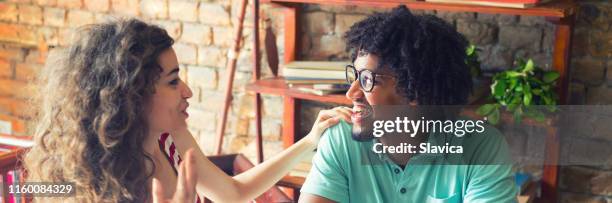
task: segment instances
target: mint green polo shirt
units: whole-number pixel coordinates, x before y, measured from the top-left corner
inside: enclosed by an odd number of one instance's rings
[[[487,125],[483,133],[476,135],[467,135],[460,138],[453,136],[438,136],[443,138],[442,142],[437,138],[432,140],[431,135],[428,142],[435,144],[443,143],[459,144],[464,146],[464,154],[418,154],[413,157],[404,169],[393,162],[384,154],[372,153],[372,147],[377,141],[361,142],[354,141],[351,137],[351,126],[342,120],[338,125],[329,128],[322,137],[316,154],[313,159],[313,166],[300,192],[316,195],[339,202],[422,202],[443,203],[466,202],[516,202],[517,193],[507,144],[499,131]],[[437,164],[446,159],[463,160],[465,164]],[[500,161],[495,164],[481,164],[484,163],[494,163]]]

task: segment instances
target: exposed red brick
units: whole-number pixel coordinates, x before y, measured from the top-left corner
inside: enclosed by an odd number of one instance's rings
[[[197,49],[195,45],[186,44],[180,43],[176,43],[173,47],[180,63],[189,64],[196,64],[197,58]]]
[[[79,10],[72,10],[68,12],[68,15],[67,20],[69,25],[73,27],[76,27],[88,24],[90,24],[94,23],[95,19],[94,20],[94,15],[92,12]]]
[[[58,27],[64,26],[66,18],[66,10],[61,8],[55,8],[48,7],[44,8],[44,23],[45,25],[56,26],[60,26]]]
[[[139,9],[140,6],[138,0],[112,0],[111,2],[112,10],[117,14],[129,16],[138,16],[140,12]]]
[[[59,29],[54,27],[42,27],[40,28],[39,29],[39,36],[41,36],[42,41],[40,41],[40,43],[44,43],[44,46],[55,46],[59,45]],[[44,58],[40,58],[39,61],[44,62]]]
[[[0,96],[13,97],[15,97],[23,95],[22,91],[25,86],[26,88],[27,83],[26,82],[13,80],[7,79],[0,79]]]
[[[16,64],[15,70],[15,79],[28,82],[26,81],[32,81],[36,76],[42,65],[36,64],[18,63],[20,64]]]
[[[5,47],[0,47],[0,58],[11,60],[23,61],[24,57],[24,53],[22,49],[17,47],[7,46],[3,46]]]
[[[177,0],[173,1],[169,1],[169,15],[170,19],[185,21],[192,22],[196,22],[198,19],[198,2],[192,1]]]
[[[10,4],[5,2],[1,2],[3,3],[0,3],[0,20],[5,21],[13,22],[17,22],[18,18],[18,13],[17,6],[14,4]]]
[[[38,6],[34,5],[27,5],[23,4],[18,6],[19,18],[19,22],[22,23],[34,25],[40,25],[43,23],[42,12],[42,8]]]
[[[36,46],[38,41],[37,42],[36,32],[33,28],[21,25],[17,25],[11,24],[0,23],[0,41],[8,42],[26,45],[31,46]]]
[[[146,17],[154,19],[167,19],[168,17],[168,2],[163,0],[144,0],[140,2],[140,6],[141,12],[144,17]]]
[[[34,3],[38,4],[36,5],[47,6],[55,6],[57,4],[57,0],[35,0]]]
[[[8,79],[12,79],[13,75],[13,68],[10,61],[5,59],[0,59],[0,78]]]
[[[0,97],[0,113],[6,114],[22,118],[31,118],[33,114],[31,110],[31,108],[27,108],[27,104],[26,106],[27,101],[13,98],[5,97]]]
[[[57,0],[57,5],[58,7],[67,8],[74,8],[78,9],[82,7],[82,1],[80,0]]]
[[[93,11],[96,12],[107,12],[110,8],[110,1],[108,0],[84,0],[85,8],[86,6],[87,10]]]

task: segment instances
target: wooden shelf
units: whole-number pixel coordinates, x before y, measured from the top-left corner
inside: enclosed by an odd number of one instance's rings
[[[287,96],[299,99],[323,102],[328,102],[340,104],[347,104],[349,105],[353,103],[346,98],[344,94],[338,94],[326,95],[322,96],[304,92],[290,87],[286,84],[284,79],[279,77],[280,78],[275,78],[261,79],[253,83],[247,85],[246,88],[247,91],[265,94],[270,94],[274,95]]]
[[[270,78],[266,79],[261,79],[246,86],[246,91],[282,96],[287,96],[299,99],[306,100],[324,102],[329,102],[341,104],[352,105],[352,102],[346,98],[344,94],[336,94],[320,96],[291,88],[286,84],[284,78]],[[482,119],[483,116],[476,113],[476,109],[483,103],[482,99],[464,109],[461,113],[463,115],[473,119]],[[521,124],[532,126],[545,128],[552,125],[554,122],[554,118],[548,118],[543,122],[538,122],[532,119],[524,117]],[[500,122],[510,124],[514,124],[514,119],[512,114],[501,110]]]
[[[422,1],[408,0],[263,0],[262,2],[283,4],[292,3],[323,4],[321,5],[350,5],[359,6],[390,7],[395,7],[399,5],[406,5],[408,8],[418,10],[434,10],[458,12],[473,12],[495,14],[522,15],[536,16],[553,17],[561,18],[573,15],[576,11],[576,7],[575,3],[569,0],[560,0],[547,3],[534,7],[521,9],[515,8],[497,7],[487,6],[435,3]]]

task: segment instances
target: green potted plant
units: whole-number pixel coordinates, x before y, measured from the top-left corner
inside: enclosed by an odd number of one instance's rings
[[[555,82],[559,77],[559,73],[555,71],[546,71],[535,65],[531,59],[526,61],[522,60],[518,60],[514,69],[508,70],[495,74],[492,79],[493,83],[490,87],[491,96],[495,103],[484,104],[477,109],[477,113],[481,115],[486,116],[491,124],[497,124],[500,117],[502,107],[507,111],[512,113],[514,118],[517,123],[521,122],[523,116],[531,117],[540,123],[545,120],[545,111],[551,112],[555,111],[558,98],[554,90]],[[546,108],[539,108],[536,106],[542,106]]]
[[[468,99],[468,103],[473,103],[477,101],[486,96],[489,88],[490,83],[490,79],[483,76],[481,69],[481,63],[478,58],[479,58],[478,52],[482,51],[474,45],[470,44],[466,49],[466,58],[465,62],[469,69],[470,69],[470,73],[472,77],[473,85],[473,90],[471,94]]]

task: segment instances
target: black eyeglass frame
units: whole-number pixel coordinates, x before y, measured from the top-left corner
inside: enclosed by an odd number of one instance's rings
[[[361,89],[366,92],[371,92],[376,85],[377,85],[376,81],[376,77],[378,76],[387,77],[391,77],[384,74],[376,73],[372,71],[367,69],[363,69],[358,71],[357,70],[353,65],[349,64],[345,66],[345,77],[346,81],[351,85],[354,81],[350,81],[349,76],[349,69],[352,69],[355,75],[354,76],[356,82],[357,80],[358,81]],[[369,72],[372,76],[372,86],[368,89],[365,88],[360,78],[362,74],[362,72]]]

